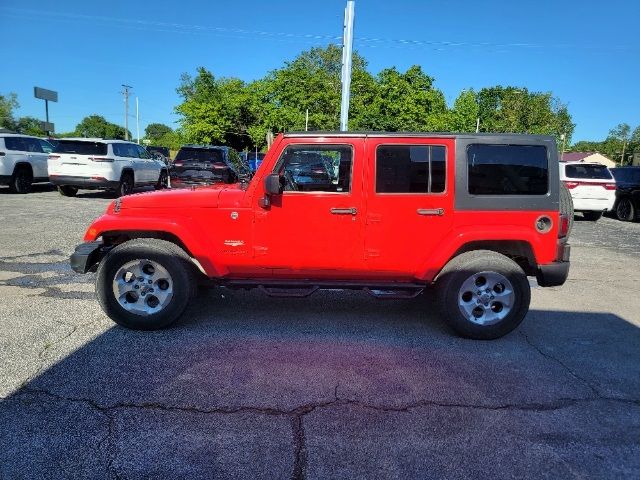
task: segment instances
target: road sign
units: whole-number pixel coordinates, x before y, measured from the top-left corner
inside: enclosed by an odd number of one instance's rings
[[[147,139],[144,139],[142,140],[143,144],[148,145],[152,144],[151,143],[151,140]]]
[[[58,102],[58,92],[49,90],[42,88],[38,87],[34,87],[34,94],[35,98],[41,99],[54,102]]]
[[[41,122],[41,129],[45,132],[50,133],[54,133],[55,131],[54,123],[48,122]]]

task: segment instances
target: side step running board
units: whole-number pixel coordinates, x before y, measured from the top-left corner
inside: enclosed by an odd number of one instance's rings
[[[424,288],[401,289],[395,290],[385,290],[365,287],[364,290],[372,296],[379,299],[408,299],[415,298],[423,292]]]
[[[317,286],[310,287],[306,289],[300,289],[277,287],[270,287],[263,285],[259,285],[258,288],[260,290],[270,297],[289,297],[302,298],[307,297],[311,295],[316,292],[320,288]]]

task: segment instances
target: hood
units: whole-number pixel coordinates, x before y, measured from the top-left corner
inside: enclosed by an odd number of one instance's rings
[[[109,209],[121,210],[138,208],[151,209],[201,208],[217,208],[221,191],[226,189],[235,190],[240,190],[232,185],[224,184],[214,184],[216,185],[185,189],[170,189],[131,195],[119,198],[112,203]]]

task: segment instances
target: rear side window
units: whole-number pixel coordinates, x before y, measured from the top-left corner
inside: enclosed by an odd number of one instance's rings
[[[27,143],[25,137],[5,137],[5,146],[7,150],[18,151],[22,151],[26,152],[29,151]]]
[[[135,144],[125,143],[113,143],[112,146],[114,155],[122,157],[133,158],[140,158],[138,148],[139,146]]]
[[[60,140],[57,145],[54,151],[55,153],[68,154],[91,155],[107,155],[107,144],[101,142],[66,140]]]
[[[472,144],[467,147],[468,177],[468,190],[470,194],[477,195],[545,195],[548,191],[549,176],[548,167],[548,154],[545,146]]]
[[[224,158],[223,151],[219,149],[191,148],[181,148],[176,156],[175,161],[195,160],[201,162],[206,162],[213,163],[220,162],[224,163]]]
[[[446,177],[446,148],[442,146],[396,145],[384,145],[378,147],[376,151],[376,193],[441,193],[445,191]]]
[[[573,165],[565,165],[565,174],[567,178],[584,179],[612,179],[612,175],[606,166],[602,165],[587,164],[581,165]]]

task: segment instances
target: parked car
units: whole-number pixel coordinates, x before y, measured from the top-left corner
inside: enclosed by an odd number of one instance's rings
[[[67,138],[59,140],[58,145],[48,159],[48,171],[50,180],[63,196],[75,196],[79,189],[91,189],[112,190],[119,196],[131,194],[136,186],[153,186],[157,189],[165,188],[168,183],[168,170],[164,163],[155,159],[141,146],[132,142],[117,140],[108,140],[97,138]]]
[[[129,328],[149,330],[167,327],[182,314],[199,283],[237,288],[258,287],[271,296],[305,296],[321,288],[363,289],[374,296],[388,298],[413,298],[427,288],[435,288],[444,318],[459,335],[479,339],[499,338],[516,328],[527,314],[530,301],[530,275],[543,287],[562,285],[568,276],[570,249],[568,242],[569,211],[561,195],[555,138],[531,135],[294,133],[277,136],[260,169],[248,185],[220,185],[209,188],[173,190],[117,199],[89,228],[70,260],[73,270],[80,273],[97,270],[97,295],[103,309],[114,321]],[[336,182],[317,184],[315,190],[297,192],[285,177],[289,164],[311,154],[330,159],[339,172]]]
[[[599,220],[604,212],[612,210],[614,206],[616,185],[613,176],[606,166],[594,163],[572,162],[560,162],[560,178],[569,190],[571,194],[575,211],[581,212],[586,220],[595,221]]]
[[[207,185],[218,183],[235,183],[241,180],[250,180],[251,172],[234,149],[224,146],[200,145],[184,145],[177,153],[171,169],[171,177],[172,187]]]
[[[170,150],[168,147],[156,146],[145,146],[146,150],[155,158],[159,159],[165,163],[165,165],[169,165],[171,160],[170,155]]]
[[[616,199],[614,209],[617,218],[623,221],[632,221],[638,219],[640,212],[640,166],[630,166],[609,169],[616,180]]]
[[[24,194],[30,192],[32,183],[37,182],[48,182],[47,161],[48,153],[52,151],[53,146],[45,140],[31,136],[7,133],[0,133],[0,184],[9,186],[11,192]]]
[[[265,156],[265,153],[259,152],[244,151],[239,153],[243,160],[248,166],[251,172],[255,172],[261,164]]]
[[[330,160],[320,153],[311,151],[307,152],[303,151],[297,151],[291,153],[287,159],[285,168],[283,174],[289,185],[293,190],[304,191],[311,191],[321,189],[331,189],[333,169],[330,166]]]

